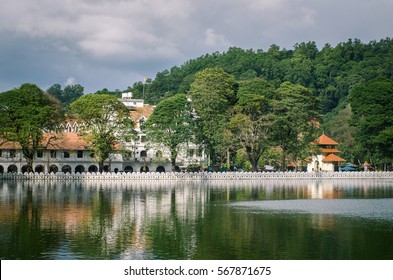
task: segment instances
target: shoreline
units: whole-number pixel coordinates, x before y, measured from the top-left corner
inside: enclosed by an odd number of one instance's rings
[[[271,180],[314,179],[388,179],[393,179],[393,171],[376,172],[366,171],[359,171],[357,172],[221,172],[204,172],[186,173],[178,172],[158,173],[154,172],[144,173],[127,173],[121,172],[117,173],[113,172],[103,173],[55,173],[24,173],[6,173],[0,174],[0,180],[86,180],[167,180],[252,180]]]

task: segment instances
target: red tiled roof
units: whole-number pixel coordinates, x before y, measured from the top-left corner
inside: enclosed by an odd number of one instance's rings
[[[329,155],[325,157],[322,161],[323,162],[345,162],[346,160],[334,154],[329,154]]]
[[[316,140],[315,140],[314,144],[319,145],[339,145],[338,143],[330,138],[324,134],[323,134]]]
[[[70,133],[45,133],[42,143],[43,146],[46,146],[46,149],[51,150],[86,150],[90,144],[84,140],[81,136],[74,132]],[[0,149],[21,149],[20,144],[12,142],[7,142],[0,146]],[[119,144],[115,146],[115,150],[119,150],[121,148]]]
[[[148,119],[150,116],[154,111],[154,107],[150,105],[145,105],[142,107],[136,107],[135,110],[131,110],[130,115],[134,122],[136,124],[139,119],[143,116]]]
[[[336,149],[322,148],[322,153],[326,154],[335,153],[339,153],[340,151]]]
[[[89,145],[83,138],[76,133],[74,132],[70,132],[72,133],[68,133],[54,134],[52,133],[44,135],[44,142],[48,143],[49,137],[54,137],[49,143],[47,147],[47,149],[62,150],[85,150]]]

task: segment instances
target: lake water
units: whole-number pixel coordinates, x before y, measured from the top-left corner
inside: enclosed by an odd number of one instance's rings
[[[393,179],[374,179],[352,180],[338,179],[334,180],[307,180],[217,181],[68,181],[0,181],[0,259],[184,259],[277,259],[281,260],[308,259],[393,259]]]

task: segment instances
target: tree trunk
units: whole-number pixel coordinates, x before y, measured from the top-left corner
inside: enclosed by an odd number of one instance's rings
[[[177,151],[176,146],[175,148],[171,148],[171,160],[172,172],[175,172],[176,170],[176,160],[178,152]]]
[[[287,172],[286,159],[286,152],[285,147],[282,146],[282,151],[281,166],[281,170],[285,172],[286,170]]]
[[[255,155],[255,151],[250,147],[246,147],[246,149],[247,155],[252,167],[252,169],[254,172],[258,171],[258,165],[259,157]]]
[[[228,147],[227,152],[227,171],[231,171],[230,158],[230,151]]]
[[[27,168],[26,172],[29,173],[29,172],[33,172],[34,158],[34,151],[32,151],[28,149],[22,149],[22,152],[25,159],[27,163]]]
[[[99,160],[98,162],[99,168],[99,173],[103,173],[104,167],[104,161],[103,160]]]

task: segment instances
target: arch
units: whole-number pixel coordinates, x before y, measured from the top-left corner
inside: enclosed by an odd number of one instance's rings
[[[175,166],[175,172],[181,172],[181,168],[179,166]]]
[[[149,167],[147,166],[142,166],[140,169],[140,171],[141,173],[146,172],[146,173],[149,172]]]
[[[110,168],[109,165],[104,165],[103,167],[103,171],[106,172],[110,172]]]
[[[17,173],[18,171],[18,169],[16,165],[11,165],[7,168],[7,172],[10,173]]]
[[[163,156],[163,152],[160,150],[159,149],[156,153],[156,157],[158,158],[162,158]]]
[[[36,173],[41,173],[45,172],[45,169],[43,165],[37,165],[34,170]]]
[[[67,173],[71,173],[72,171],[71,166],[67,165],[64,165],[62,168],[62,172]]]
[[[98,170],[98,167],[95,165],[91,165],[90,167],[89,165],[88,172],[93,173],[94,172],[95,174]]]
[[[58,166],[57,166],[53,164],[54,165],[50,165],[49,169],[49,173],[57,173],[59,170]]]
[[[0,167],[0,174],[4,173],[4,168],[1,164]]]
[[[132,173],[133,172],[133,168],[131,166],[127,166],[124,168],[124,172],[128,173]]]
[[[115,173],[118,173],[119,171],[118,167],[117,169],[116,167],[114,170]]]
[[[29,173],[33,171],[29,165],[23,165],[21,169],[21,172],[24,173]]]
[[[165,173],[165,167],[161,166],[159,166],[156,168],[156,172],[163,173]]]
[[[315,171],[319,171],[319,161],[317,160],[315,160],[314,165],[315,166],[314,169]]]
[[[143,157],[147,157],[147,152],[148,151],[144,150],[140,152],[140,156]]]
[[[84,166],[80,165],[77,165],[75,168],[75,173],[83,173],[85,170]]]

